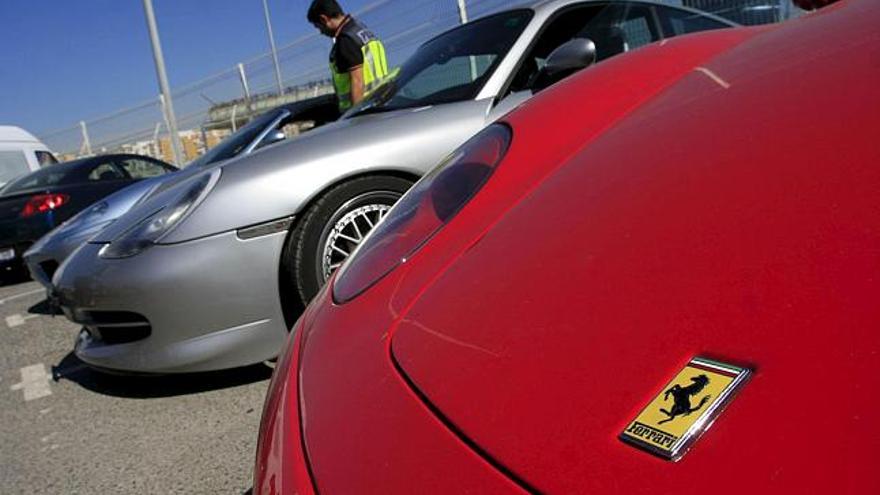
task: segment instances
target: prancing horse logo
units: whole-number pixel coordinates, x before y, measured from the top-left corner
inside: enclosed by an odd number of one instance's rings
[[[672,378],[663,385],[650,401],[624,429],[619,436],[622,441],[671,461],[679,460],[720,413],[738,390],[752,374],[752,370],[698,356],[693,358]]]
[[[675,402],[669,411],[661,407],[660,411],[668,416],[668,418],[660,421],[656,424],[663,424],[671,421],[677,417],[682,415],[687,416],[701,409],[710,399],[712,395],[707,395],[702,398],[696,407],[691,407],[691,397],[697,395],[709,384],[710,380],[704,373],[695,377],[691,378],[692,384],[684,387],[676,384],[664,392],[664,401],[668,400],[671,393]]]

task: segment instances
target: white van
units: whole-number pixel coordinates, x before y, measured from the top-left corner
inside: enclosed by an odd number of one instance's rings
[[[57,163],[56,159],[48,148],[34,136],[23,129],[13,126],[0,126],[0,187],[17,177],[25,175],[42,167]]]

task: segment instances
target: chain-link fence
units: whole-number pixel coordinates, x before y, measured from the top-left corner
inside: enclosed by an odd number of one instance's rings
[[[171,91],[183,153],[187,161],[194,159],[234,131],[254,115],[277,105],[332,92],[327,61],[330,40],[314,32],[277,48],[283,89],[279,91],[271,53],[238,63],[229,69]],[[172,162],[174,157],[160,96],[105,115],[72,124],[68,127],[43,133],[39,137],[62,158],[67,159],[91,154],[127,152],[149,155]],[[354,14],[383,39],[391,66],[399,65],[424,41],[468,19],[474,19],[513,6],[533,2],[502,0],[376,0]],[[721,15],[744,24],[759,24],[779,21],[799,13],[789,0],[661,0],[668,4],[689,6]]]

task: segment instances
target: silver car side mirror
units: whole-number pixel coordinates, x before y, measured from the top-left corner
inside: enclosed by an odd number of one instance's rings
[[[532,89],[537,92],[561,80],[575,72],[590,66],[596,62],[597,56],[595,43],[591,40],[586,38],[575,38],[564,43],[550,53],[542,69],[538,72],[532,85]]]

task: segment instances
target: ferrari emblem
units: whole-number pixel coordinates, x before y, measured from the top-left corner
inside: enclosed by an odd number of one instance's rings
[[[751,370],[698,357],[691,360],[660,392],[621,433],[620,439],[669,460],[678,461],[697,439],[710,425],[749,376]]]

